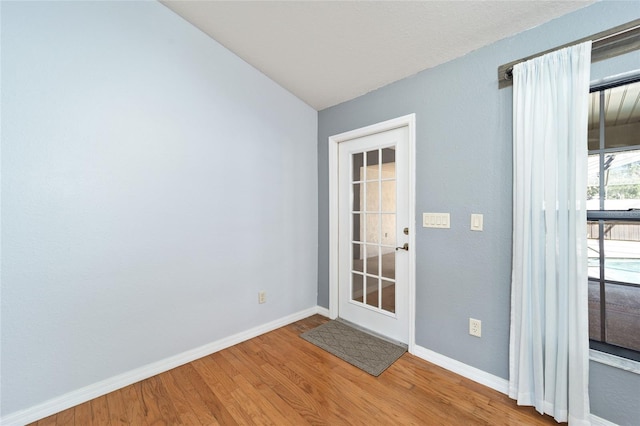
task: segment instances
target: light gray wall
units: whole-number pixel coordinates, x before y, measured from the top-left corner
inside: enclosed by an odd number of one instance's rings
[[[320,112],[318,139],[319,176],[319,239],[318,304],[328,308],[328,179],[327,140],[329,136],[410,113],[416,113],[417,162],[416,217],[421,218],[422,212],[451,212],[451,230],[416,228],[417,283],[416,296],[416,343],[421,346],[503,378],[508,378],[508,347],[509,329],[512,211],[512,89],[498,90],[497,67],[504,63],[555,47],[640,17],[640,2],[601,2],[526,32],[478,50],[458,59],[379,89],[366,95]],[[603,393],[618,395],[639,395],[640,376],[624,372],[619,372],[613,385],[605,384],[607,378],[596,365],[592,375],[591,394],[595,401],[604,400]],[[636,52],[606,62],[593,64],[593,79],[640,68],[640,53]],[[637,403],[612,409],[605,404],[594,403],[594,414],[622,424],[630,424],[640,418],[640,407]],[[468,335],[468,317],[482,319],[483,337],[479,339]],[[484,232],[469,231],[471,213],[484,213]]]
[[[1,404],[3,416],[100,381],[309,308],[317,304],[317,112],[157,2],[2,2],[2,278]],[[257,305],[258,290],[267,290],[267,304]]]
[[[630,373],[621,369],[592,361],[590,365],[590,400],[591,412],[616,424],[623,426],[637,426],[640,422],[640,380],[637,374]]]

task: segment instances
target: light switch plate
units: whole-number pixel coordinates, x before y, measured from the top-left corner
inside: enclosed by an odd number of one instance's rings
[[[470,229],[474,231],[482,231],[483,229],[483,215],[481,214],[471,214],[471,225]]]
[[[450,213],[423,213],[423,227],[434,228],[450,228]]]

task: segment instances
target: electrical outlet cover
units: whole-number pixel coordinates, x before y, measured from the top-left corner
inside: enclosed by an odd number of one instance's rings
[[[469,334],[473,336],[480,337],[481,337],[481,321],[476,319],[470,318],[469,319]]]

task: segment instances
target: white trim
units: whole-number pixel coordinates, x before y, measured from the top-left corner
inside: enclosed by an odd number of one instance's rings
[[[409,352],[418,357],[426,361],[430,362],[466,378],[486,386],[504,394],[508,395],[508,380],[504,379],[463,363],[430,350],[418,345],[414,345],[414,350]],[[617,424],[592,414],[590,414],[591,426],[618,426]],[[592,360],[601,362],[593,358],[593,353],[598,351],[591,351]]]
[[[409,247],[414,248],[410,251],[409,262],[409,326],[409,333],[408,350],[415,349],[415,326],[416,282],[416,235],[418,231],[415,212],[416,208],[415,204],[416,200],[416,121],[415,113],[408,116],[407,124],[408,128],[409,180],[409,225],[413,230],[409,235]]]
[[[590,418],[591,426],[618,426],[618,424],[612,422],[605,419],[599,417],[591,413]]]
[[[318,314],[328,318],[330,318],[330,313],[329,309],[319,306],[317,306],[316,314]]]
[[[328,150],[329,154],[329,255],[329,319],[336,319],[338,316],[339,294],[338,287],[338,266],[339,258],[338,254],[339,228],[338,175],[338,144],[340,141],[330,137]]]
[[[508,380],[504,379],[458,361],[425,348],[418,345],[414,345],[414,351],[409,351],[414,355],[427,361],[437,365],[457,374],[493,389],[504,394],[508,394]]]
[[[169,370],[284,326],[316,314],[329,317],[329,310],[320,306],[315,306],[271,322],[177,355],[79,389],[24,410],[12,413],[0,419],[0,424],[7,426],[21,426],[38,420],[137,382]],[[508,381],[415,344],[408,352],[418,357],[504,394],[508,394]],[[592,414],[591,419],[592,426],[618,426],[614,423]]]
[[[147,365],[76,390],[23,410],[8,414],[0,419],[0,424],[7,426],[22,425],[33,422],[124,387],[164,372],[232,346],[315,314],[324,314],[327,309],[317,306],[304,310],[205,345],[159,361]]]
[[[636,374],[640,374],[640,362],[629,359],[616,356],[615,355],[591,349],[590,348],[589,354],[590,356],[590,360],[596,362],[607,365],[627,371]]]
[[[415,254],[415,235],[417,231],[415,217],[415,200],[416,164],[415,159],[416,129],[415,125],[416,117],[414,113],[332,136],[328,138],[329,184],[329,318],[334,319],[338,317],[339,292],[338,283],[338,267],[339,255],[338,250],[339,232],[338,221],[338,143],[402,127],[408,127],[409,183],[409,227],[414,230],[409,235],[409,247],[413,247],[414,249],[409,251],[409,281],[408,285],[409,299],[409,328],[408,333],[409,337],[408,346],[410,353],[415,345],[415,266],[416,258]]]

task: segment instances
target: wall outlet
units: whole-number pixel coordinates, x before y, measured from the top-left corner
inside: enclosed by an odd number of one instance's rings
[[[473,336],[480,337],[481,337],[481,320],[473,319],[474,318],[469,318],[469,334]]]
[[[266,303],[266,291],[259,291],[258,296],[258,302],[259,304],[263,304]]]

